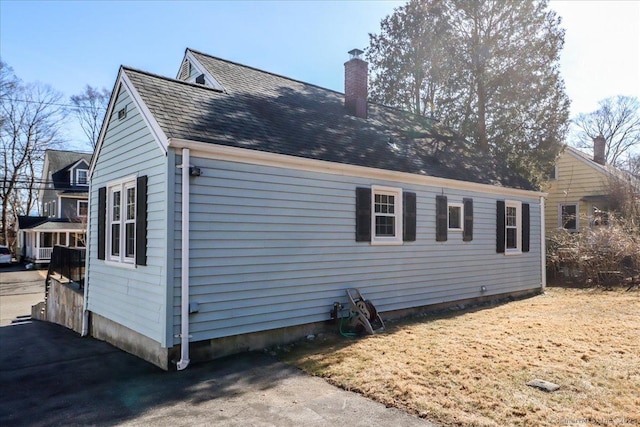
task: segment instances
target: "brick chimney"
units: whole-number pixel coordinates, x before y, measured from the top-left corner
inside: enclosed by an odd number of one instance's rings
[[[368,63],[359,57],[364,51],[357,49],[349,50],[350,58],[345,64],[345,107],[348,113],[360,118],[367,118],[368,78]]]
[[[605,151],[606,141],[602,134],[593,139],[594,147],[594,153],[593,160],[597,163],[604,165],[605,163]]]

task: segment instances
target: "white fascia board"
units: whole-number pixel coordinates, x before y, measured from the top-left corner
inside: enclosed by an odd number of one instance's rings
[[[99,153],[105,137],[106,130],[109,124],[109,120],[115,107],[115,104],[122,88],[128,91],[134,104],[139,111],[145,123],[149,129],[159,147],[165,156],[167,153],[168,139],[164,133],[135,88],[135,87],[126,74],[125,70],[121,67],[119,73],[109,105],[92,159],[89,171],[89,180],[91,179]]]
[[[404,183],[486,193],[512,197],[533,198],[547,197],[548,193],[504,187],[492,185],[408,173],[339,163],[260,151],[181,139],[170,138],[168,147],[177,149],[190,148],[192,158],[196,157],[267,166],[276,167],[345,176],[350,176],[399,182]]]
[[[225,89],[215,78],[195,57],[191,51],[187,50],[185,54],[185,59],[189,60],[193,66],[197,69],[200,74],[204,74],[205,84],[216,89],[226,93]]]
[[[576,153],[572,147],[568,147],[568,150],[566,150],[571,156],[579,160],[595,170],[608,176],[609,174],[605,167],[593,161],[586,158],[578,153]]]
[[[80,163],[84,163],[88,166],[87,162],[83,159],[79,159],[68,168],[71,170],[72,170],[78,167]]]
[[[120,81],[120,77],[123,73],[123,67],[120,67],[116,81],[112,90],[107,110],[105,114],[97,142],[92,156],[88,174],[88,178],[90,182],[94,170],[105,135],[115,104],[119,95],[121,85]]]
[[[166,157],[168,144],[168,139],[164,132],[160,127],[158,123],[142,99],[132,83],[124,71],[121,75],[121,81],[133,100],[137,107],[140,111],[143,119],[154,137],[155,141]]]

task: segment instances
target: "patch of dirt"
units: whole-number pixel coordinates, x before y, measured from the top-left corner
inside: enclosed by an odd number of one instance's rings
[[[296,345],[278,355],[282,360],[345,389],[355,391],[389,406],[397,407],[444,426],[489,426],[522,425],[550,426],[567,425],[593,426],[616,425],[640,426],[640,291],[548,288],[543,295],[500,305],[439,316],[416,318],[402,322],[386,322],[387,330],[383,334],[350,339],[335,335]],[[560,385],[560,389],[551,393],[525,385],[533,379],[541,379]]]

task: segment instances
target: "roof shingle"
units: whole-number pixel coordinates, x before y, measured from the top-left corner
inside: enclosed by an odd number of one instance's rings
[[[198,85],[158,76],[129,68],[123,69],[168,138],[176,138],[340,163],[488,184],[533,190],[531,183],[516,174],[498,173],[492,159],[480,153],[464,139],[430,119],[369,102],[369,114],[367,120],[351,116],[345,111],[343,95],[337,92],[224,60],[194,51],[189,51],[225,89],[224,92]]]

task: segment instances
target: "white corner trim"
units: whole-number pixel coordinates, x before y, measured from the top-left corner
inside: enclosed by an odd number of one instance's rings
[[[547,284],[546,275],[546,240],[545,207],[545,198],[540,196],[540,213],[541,227],[540,233],[541,261],[541,288],[543,292],[546,288]]]
[[[320,173],[387,180],[407,184],[423,185],[509,196],[527,198],[547,197],[548,193],[483,184],[409,173],[339,163],[265,152],[254,150],[186,140],[177,138],[169,138],[168,147],[176,149],[191,148],[191,157],[196,157],[273,167],[285,168]]]

